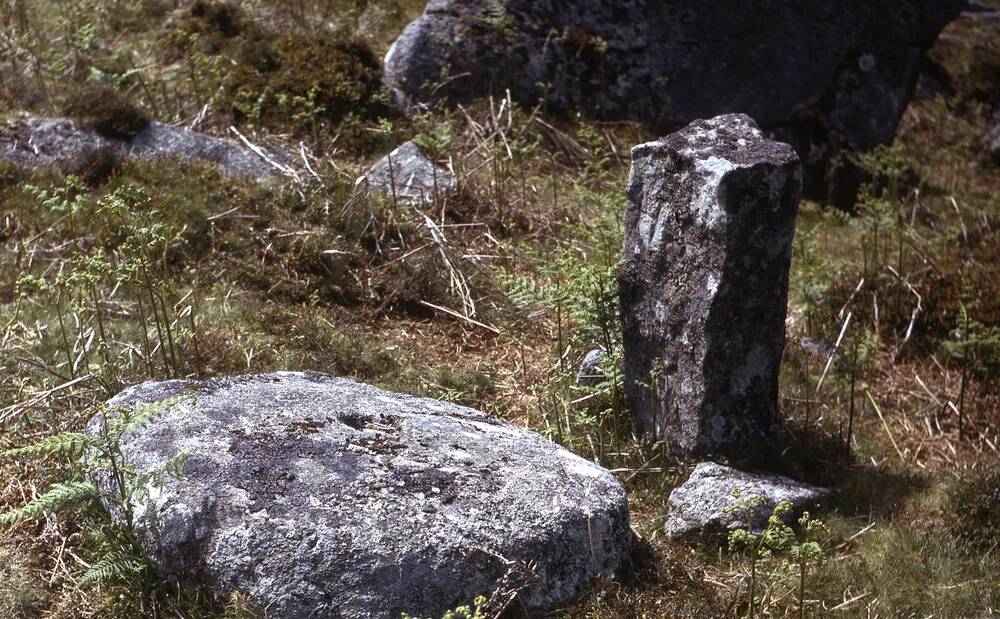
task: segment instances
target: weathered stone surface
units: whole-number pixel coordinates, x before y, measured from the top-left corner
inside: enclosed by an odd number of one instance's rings
[[[225,175],[255,177],[259,180],[268,180],[278,176],[278,171],[252,150],[236,142],[153,121],[130,140],[115,139],[102,136],[95,131],[79,127],[71,120],[63,118],[41,118],[29,117],[8,122],[0,131],[0,159],[12,161],[19,166],[31,169],[71,162],[86,151],[108,148],[114,149],[124,157],[137,158],[163,157],[212,163]],[[288,164],[288,157],[281,153],[267,151],[268,156],[279,163]]]
[[[638,433],[663,439],[685,454],[736,451],[770,438],[778,422],[778,369],[784,345],[784,329],[791,248],[801,184],[801,166],[791,146],[765,139],[750,117],[729,114],[706,121],[696,121],[674,135],[633,148],[628,192],[620,288],[624,330],[625,389]]]
[[[433,163],[415,142],[408,141],[391,152],[371,167],[359,181],[367,183],[370,189],[388,196],[394,195],[399,202],[410,204],[429,202],[446,197],[456,190],[458,185],[457,178],[449,171]]]
[[[579,387],[590,387],[599,384],[606,378],[601,370],[601,366],[606,356],[606,352],[602,349],[594,349],[587,353],[580,365],[575,383]]]
[[[796,146],[805,163],[827,161],[837,147],[868,148],[891,138],[912,94],[924,53],[947,23],[959,15],[965,0],[845,0],[838,2],[804,3],[791,0],[726,1],[682,0],[430,0],[423,15],[408,25],[386,56],[384,76],[402,104],[443,99],[463,100],[506,89],[529,105],[544,97],[549,110],[579,110],[599,118],[640,120],[663,132],[697,119],[732,112],[746,113]]]
[[[625,491],[609,472],[534,433],[461,406],[392,393],[344,379],[315,374],[285,372],[219,380],[148,383],[127,389],[110,402],[120,408],[187,395],[124,442],[124,456],[140,471],[152,470],[185,449],[189,454],[184,478],[170,481],[135,508],[138,539],[162,575],[201,582],[221,600],[234,591],[243,591],[272,618],[336,617],[397,619],[402,612],[437,617],[446,609],[491,591],[510,568],[532,562],[536,576],[519,597],[529,611],[542,612],[569,601],[596,576],[613,576],[632,543]]]
[[[1000,164],[1000,102],[998,102],[993,112],[991,126],[986,138],[986,144],[987,152]]]
[[[819,338],[804,336],[799,340],[799,345],[806,354],[815,358],[822,359],[827,359],[836,352],[836,347],[831,343],[823,338]]]
[[[697,464],[688,480],[672,491],[669,497],[666,530],[671,537],[682,537],[700,533],[717,533],[747,526],[748,517],[754,530],[764,529],[775,506],[785,498],[792,502],[794,514],[813,508],[828,495],[829,489],[804,484],[782,476],[747,472],[710,462]],[[746,499],[754,496],[762,497],[762,503],[753,510],[746,510]],[[741,499],[734,496],[736,489],[741,493]]]
[[[242,144],[226,139],[220,138],[153,121],[127,144],[127,154],[132,157],[175,157],[188,160],[202,161],[215,164],[222,173],[229,176],[251,176],[264,179],[278,176],[279,172],[261,156]],[[289,160],[285,154],[265,151],[272,160],[287,165]]]

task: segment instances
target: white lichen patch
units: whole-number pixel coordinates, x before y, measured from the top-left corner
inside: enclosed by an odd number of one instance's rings
[[[738,167],[730,161],[720,157],[712,156],[707,158],[695,160],[695,170],[701,177],[700,187],[690,207],[698,222],[704,227],[713,229],[724,223],[726,216],[726,211],[720,203],[720,188],[726,175]]]

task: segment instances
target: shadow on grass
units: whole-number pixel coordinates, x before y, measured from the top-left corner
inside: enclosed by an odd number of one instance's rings
[[[635,537],[631,554],[616,582],[595,584],[594,590],[570,607],[552,616],[561,618],[578,617],[661,617],[694,618],[723,616],[728,605],[719,595],[717,589],[705,581],[701,571],[685,566],[684,558],[675,556],[675,552],[683,552],[682,548],[667,542],[653,542]]]
[[[876,467],[857,460],[853,453],[848,453],[841,438],[823,430],[789,427],[783,441],[763,450],[757,455],[736,464],[754,469],[771,472],[808,483],[832,488],[834,492],[825,504],[847,516],[890,517],[900,511],[907,497],[927,489],[929,482],[925,476],[888,467]]]

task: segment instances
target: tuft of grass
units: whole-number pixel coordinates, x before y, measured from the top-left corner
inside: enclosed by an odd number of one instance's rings
[[[977,553],[987,549],[992,552],[997,552],[997,545],[1000,540],[1000,469],[992,468],[985,471],[972,472],[958,482],[949,494],[949,504],[954,512],[954,519],[951,525],[956,536],[971,546],[972,551]]]
[[[818,592],[821,598],[845,601],[861,596],[847,607],[853,616],[890,616],[894,617],[937,616],[957,619],[981,615],[987,609],[995,609],[1000,601],[1000,588],[996,579],[997,558],[994,551],[971,557],[957,551],[947,531],[916,528],[901,522],[880,527],[866,534],[864,541],[856,550],[838,561],[829,561],[820,567],[811,582],[822,589]]]
[[[75,176],[81,178],[89,187],[97,187],[105,183],[117,173],[122,163],[121,153],[115,148],[111,146],[105,146],[85,150],[71,160],[61,166],[62,172],[69,176]]]
[[[143,110],[128,101],[126,97],[110,86],[88,83],[70,91],[63,106],[64,114],[75,119],[84,127],[92,129],[101,135],[109,138],[130,139],[143,130],[149,123],[149,118]]]

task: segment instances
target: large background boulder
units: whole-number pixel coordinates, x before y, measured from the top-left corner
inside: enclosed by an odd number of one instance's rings
[[[725,115],[706,121],[698,121],[662,140],[634,147],[624,222],[623,264],[620,275],[626,395],[638,433],[663,440],[683,453],[710,453],[752,450],[773,437],[778,426],[778,371],[783,352],[791,247],[801,188],[801,165],[791,146],[766,139],[750,118],[743,115]]]
[[[446,99],[462,100],[506,89],[528,105],[544,97],[549,110],[579,110],[598,118],[639,120],[660,131],[672,130],[695,119],[733,112],[746,113],[796,147],[805,163],[818,163],[814,193],[826,195],[822,169],[838,148],[867,149],[891,138],[912,94],[924,52],[965,5],[963,0],[850,0],[810,3],[792,0],[728,1],[680,0],[430,0],[424,14],[407,27],[385,58],[385,79],[403,104]]]
[[[147,383],[124,391],[110,402],[111,409],[181,397],[124,443],[124,455],[139,472],[152,470],[187,450],[186,473],[136,505],[136,536],[162,575],[204,584],[220,601],[236,590],[245,593],[272,618],[326,617],[399,619],[401,612],[436,617],[449,608],[505,586],[527,585],[518,598],[529,611],[544,611],[569,601],[594,578],[614,576],[632,543],[625,490],[609,472],[538,435],[461,406],[392,393],[344,379],[315,374],[279,373],[220,380]],[[97,432],[101,419],[96,418],[90,429]]]

